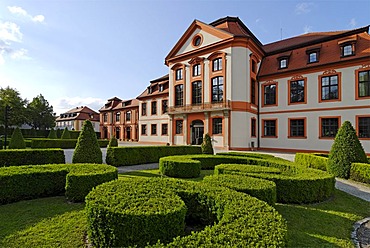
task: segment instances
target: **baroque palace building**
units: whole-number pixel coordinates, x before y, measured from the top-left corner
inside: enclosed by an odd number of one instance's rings
[[[238,17],[225,17],[208,24],[195,20],[189,27],[165,58],[165,63],[169,68],[169,75],[150,81],[150,86],[138,97],[139,103],[136,107],[138,112],[138,138],[139,142],[166,143],[175,145],[200,144],[205,133],[210,133],[215,148],[231,150],[251,150],[256,149],[290,151],[329,151],[337,130],[345,120],[349,120],[355,128],[366,153],[370,154],[370,45],[369,26],[352,30],[342,31],[310,33],[263,45],[244,24]],[[101,130],[104,137],[105,123],[101,118]],[[103,107],[100,114],[110,114]]]

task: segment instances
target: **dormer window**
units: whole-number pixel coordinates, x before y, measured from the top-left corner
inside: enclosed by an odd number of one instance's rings
[[[288,59],[286,58],[282,58],[281,60],[280,58],[279,65],[279,69],[282,69],[287,68],[288,64]]]
[[[147,90],[148,90],[148,94],[151,94],[152,92],[152,87],[148,87]]]
[[[176,72],[176,80],[182,80],[183,78],[183,73],[182,69],[177,69]]]
[[[313,63],[318,61],[318,53],[316,52],[310,52],[309,55],[309,63]]]
[[[162,84],[160,85],[159,86],[159,92],[163,92],[164,89],[164,85]]]
[[[346,44],[342,46],[341,51],[342,49],[342,54],[341,54],[343,57],[348,56],[354,55],[354,44]]]

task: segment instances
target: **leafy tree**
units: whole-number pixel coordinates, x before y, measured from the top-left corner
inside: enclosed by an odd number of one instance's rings
[[[327,167],[327,170],[334,175],[338,177],[349,179],[351,164],[355,162],[367,163],[367,158],[363,148],[356,134],[355,130],[349,121],[345,121],[342,125],[338,132],[336,136],[329,155]]]
[[[202,153],[205,154],[212,154],[213,156],[214,152],[213,147],[212,148],[211,138],[209,134],[208,133],[204,135],[203,143],[201,145]]]
[[[25,149],[26,147],[26,145],[22,134],[19,128],[17,126],[13,133],[9,144],[9,149]]]
[[[19,126],[25,123],[27,119],[26,116],[26,110],[27,100],[20,97],[20,93],[15,89],[11,88],[9,86],[5,88],[0,88],[0,116],[3,117],[5,114],[5,107],[6,105],[10,106],[11,109],[9,115],[8,125],[11,126]],[[5,118],[0,118],[0,124],[4,126],[4,119]]]
[[[118,142],[117,138],[112,136],[110,139],[108,147],[118,147]]]
[[[71,136],[69,131],[67,127],[66,126],[61,136],[61,139],[71,139]]]
[[[49,105],[48,101],[46,100],[42,94],[40,94],[31,101],[27,106],[27,123],[31,126],[36,129],[43,129],[43,130],[54,127],[55,125],[55,116],[53,110],[53,106]]]
[[[49,133],[48,138],[51,139],[57,139],[57,135],[56,130],[53,129],[55,128],[52,128]]]
[[[102,153],[99,146],[96,134],[92,125],[91,121],[87,120],[86,120],[83,125],[82,130],[80,133],[73,156],[72,161],[72,163],[102,163]]]

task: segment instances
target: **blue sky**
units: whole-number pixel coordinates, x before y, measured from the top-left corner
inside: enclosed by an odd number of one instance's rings
[[[208,23],[226,16],[238,16],[263,44],[280,40],[282,29],[282,37],[287,38],[309,32],[346,30],[370,25],[370,0],[314,1],[178,1],[164,1],[154,0],[150,1],[104,0],[97,1],[87,0],[0,0],[0,87],[9,86],[18,90],[23,98],[30,100],[39,94],[43,95],[53,106],[57,114],[77,106],[87,105],[96,110],[100,108],[108,98],[116,96],[122,99],[136,98],[148,85],[150,80],[160,77],[169,72],[163,60],[194,19]]]

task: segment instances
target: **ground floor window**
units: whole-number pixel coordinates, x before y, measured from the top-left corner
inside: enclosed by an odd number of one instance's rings
[[[167,135],[168,133],[168,124],[162,124],[162,135]]]
[[[212,134],[222,134],[222,118],[213,118],[212,121]]]
[[[322,137],[335,137],[337,133],[339,126],[339,119],[338,117],[334,117],[332,118],[320,118],[321,136]]]
[[[183,120],[176,120],[176,134],[182,134],[183,130]]]
[[[251,135],[252,137],[256,137],[256,120],[257,119],[253,118],[251,120]]]
[[[358,117],[358,137],[361,138],[370,138],[370,116],[368,117]]]
[[[151,135],[156,135],[157,133],[157,124],[151,124]]]
[[[143,135],[147,135],[147,133],[146,128],[147,130],[146,124],[142,124],[144,125],[141,125],[141,134]]]
[[[277,120],[263,120],[263,136],[266,137],[276,137],[277,135]]]
[[[306,136],[305,131],[305,119],[301,118],[303,119],[289,119],[289,128],[290,132],[289,133],[289,137],[304,137]]]

